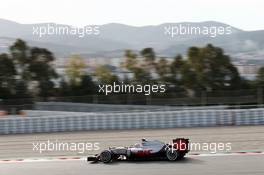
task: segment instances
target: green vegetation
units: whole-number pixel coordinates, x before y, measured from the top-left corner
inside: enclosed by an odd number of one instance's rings
[[[86,66],[84,60],[78,55],[73,55],[68,61],[66,64],[66,76],[69,80],[70,84],[74,86],[79,85],[82,79],[83,75],[85,75],[85,68]]]
[[[177,92],[178,91],[190,90],[194,92],[204,91],[225,90],[232,90],[248,88],[248,86],[246,86],[247,82],[240,77],[238,71],[232,64],[228,55],[224,54],[223,50],[210,44],[202,48],[194,47],[189,48],[187,54],[187,58],[185,59],[180,55],[176,56],[173,61],[169,62],[167,58],[156,58],[154,51],[150,48],[143,49],[140,53],[142,55],[139,57],[134,53],[130,50],[126,51],[125,56],[126,58],[123,66],[132,72],[134,76],[133,80],[142,83],[152,81],[163,83],[170,85],[169,91]],[[152,77],[153,73],[157,74],[156,78]]]
[[[210,93],[216,91],[239,91],[247,89],[254,89],[264,86],[264,68],[260,68],[256,81],[249,81],[241,78],[236,68],[231,62],[229,56],[225,54],[223,50],[210,44],[204,47],[190,47],[185,58],[181,55],[177,55],[172,59],[158,57],[152,48],[145,48],[137,54],[131,50],[126,50],[124,54],[124,59],[120,67],[124,68],[133,75],[129,78],[126,75],[124,80],[119,80],[117,75],[106,65],[100,65],[92,72],[87,72],[85,62],[80,56],[74,55],[67,61],[65,75],[59,76],[56,72],[53,65],[54,57],[50,51],[44,48],[30,47],[23,41],[19,39],[9,48],[9,53],[0,54],[0,99],[20,99],[44,97],[44,99],[48,97],[56,97],[93,95],[98,93],[98,84],[108,84],[117,83],[122,81],[126,83],[149,84],[157,83],[166,84],[167,89],[165,97],[169,97],[169,93],[179,94],[180,97],[196,97],[200,96],[202,92]]]
[[[53,79],[57,78],[57,74],[51,65],[54,60],[53,54],[49,51],[47,49],[34,47],[30,49],[25,42],[19,39],[10,47],[10,54],[1,54],[0,57],[1,72],[0,85],[3,90],[0,98],[14,98],[18,97],[20,98],[24,97],[25,98],[33,96],[49,96],[54,95],[52,91],[54,87]]]

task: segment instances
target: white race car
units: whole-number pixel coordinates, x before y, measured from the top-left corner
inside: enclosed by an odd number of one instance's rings
[[[111,147],[107,150],[102,151],[100,154],[96,154],[95,156],[88,157],[87,160],[95,162],[100,161],[104,163],[108,163],[114,160],[152,160],[156,159],[173,161],[182,159],[189,150],[188,149],[189,139],[181,138],[176,138],[178,139],[173,139],[172,143],[165,143],[158,140],[150,140],[142,139],[142,142],[128,147]]]

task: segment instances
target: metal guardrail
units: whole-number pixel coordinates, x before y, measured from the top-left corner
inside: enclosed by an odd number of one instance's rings
[[[233,125],[260,125],[264,124],[264,108],[257,108],[255,109],[241,109],[219,110],[193,110],[171,111],[140,112],[118,113],[79,113],[68,115],[52,115],[36,117],[27,117],[25,116],[0,118],[0,134],[34,133],[47,132],[74,131],[94,130],[125,129],[163,128],[192,127],[224,126]]]
[[[48,111],[61,111],[82,112],[132,112],[136,112],[151,111],[149,112],[156,111],[168,111],[187,110],[210,109],[226,109],[230,106],[226,105],[202,106],[174,106],[154,105],[130,105],[122,104],[124,105],[110,104],[94,104],[80,103],[60,102],[39,102],[35,103],[35,110]]]

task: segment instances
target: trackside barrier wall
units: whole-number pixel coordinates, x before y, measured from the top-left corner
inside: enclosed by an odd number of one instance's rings
[[[134,111],[132,112],[139,111],[175,111],[182,110],[209,109],[225,109],[229,107],[226,105],[206,106],[195,106],[191,107],[185,106],[160,106],[154,105],[156,106],[148,105],[127,105],[107,104],[94,104],[80,103],[60,102],[36,102],[34,106],[36,110],[47,111],[59,111],[80,112],[112,112],[110,111],[117,112],[123,112]]]
[[[115,130],[122,129],[133,129],[156,128],[167,128],[190,127],[224,126],[237,125],[264,125],[264,108],[257,108],[255,109],[243,109],[221,110],[193,110],[171,111],[140,112],[120,113],[72,113],[61,115],[50,115],[35,117],[20,116],[14,117],[6,117],[0,118],[0,134],[32,133],[50,132],[71,131],[98,130],[107,130],[111,129]]]

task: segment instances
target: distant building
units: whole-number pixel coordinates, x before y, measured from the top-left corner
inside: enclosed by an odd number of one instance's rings
[[[251,64],[238,63],[234,65],[236,66],[235,67],[239,70],[238,71],[242,77],[244,77],[246,79],[250,80],[254,80],[256,77],[258,71],[263,65],[264,67],[264,65]]]
[[[88,72],[94,72],[97,66],[102,65],[104,65],[108,67],[119,79],[123,80],[126,78],[132,78],[133,74],[127,70],[123,68],[120,67],[120,66],[122,59],[120,58],[85,58],[83,59],[86,65],[85,71]],[[54,62],[53,64],[57,73],[60,75],[65,75],[66,71],[66,65],[68,58],[57,58]]]
[[[66,67],[67,61],[70,59],[68,58],[56,58],[54,62],[53,63],[54,67],[56,71],[59,75],[65,75],[66,71]],[[90,72],[92,67],[89,67],[88,60],[86,59],[84,59],[84,61],[86,65],[85,71]]]

